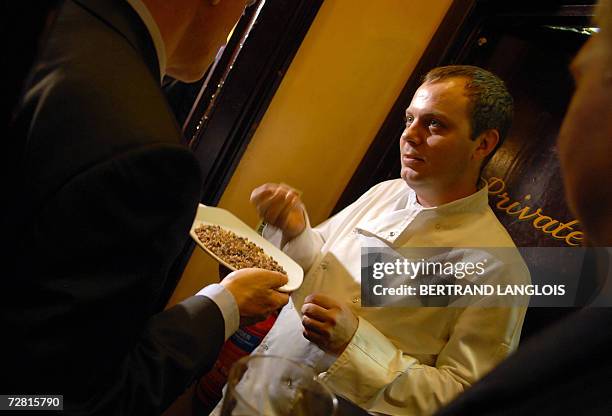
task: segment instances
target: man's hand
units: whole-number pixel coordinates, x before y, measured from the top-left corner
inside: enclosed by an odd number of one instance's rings
[[[298,192],[287,185],[268,183],[254,189],[250,199],[251,203],[255,205],[259,215],[265,222],[278,228],[283,231],[283,240],[288,241],[300,234],[304,229],[306,224],[303,205],[300,199]]]
[[[314,343],[326,352],[339,356],[349,344],[358,327],[358,318],[347,304],[338,302],[332,298],[322,294],[317,293],[306,296],[301,310],[303,314],[302,320],[304,337]]]
[[[289,298],[288,294],[279,292],[276,289],[287,283],[288,277],[280,273],[256,268],[248,268],[232,272],[223,279],[220,283],[234,296],[240,312],[241,325],[249,325],[264,319],[271,313],[277,310],[287,303]]]

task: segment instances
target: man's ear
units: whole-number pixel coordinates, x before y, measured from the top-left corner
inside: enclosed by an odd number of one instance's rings
[[[482,133],[476,138],[477,146],[474,152],[474,157],[480,161],[484,160],[485,158],[493,152],[499,142],[499,133],[497,129],[488,129]]]

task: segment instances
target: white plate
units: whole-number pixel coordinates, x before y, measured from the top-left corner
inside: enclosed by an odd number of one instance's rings
[[[254,230],[230,212],[224,209],[199,204],[195,220],[191,228],[190,233],[193,240],[207,253],[220,263],[232,270],[237,270],[224,261],[211,251],[200,241],[195,232],[196,228],[202,225],[217,225],[225,229],[233,232],[239,236],[246,238],[260,247],[270,256],[280,264],[287,273],[288,277],[288,283],[278,289],[279,291],[288,292],[294,291],[301,286],[303,279],[303,270],[299,265],[283,252],[275,246],[266,240]]]

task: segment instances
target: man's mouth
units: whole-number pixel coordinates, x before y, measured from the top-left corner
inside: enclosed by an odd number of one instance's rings
[[[402,160],[406,162],[416,161],[420,162],[424,162],[425,161],[424,158],[421,157],[415,154],[405,153],[403,154],[402,155]]]

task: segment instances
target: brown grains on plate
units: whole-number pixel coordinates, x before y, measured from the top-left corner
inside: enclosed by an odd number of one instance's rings
[[[233,231],[226,230],[217,225],[201,225],[194,230],[199,239],[207,248],[224,261],[238,270],[243,268],[256,267],[279,272],[286,274],[285,270],[271,257],[264,252],[262,248],[245,238],[237,235]]]

